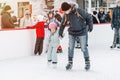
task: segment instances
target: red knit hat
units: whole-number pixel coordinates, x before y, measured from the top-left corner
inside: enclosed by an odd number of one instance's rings
[[[51,29],[53,29],[57,28],[57,24],[55,22],[51,22],[49,25],[50,30]]]
[[[61,6],[62,11],[66,11],[70,9],[71,7],[71,5],[66,2],[63,2]]]

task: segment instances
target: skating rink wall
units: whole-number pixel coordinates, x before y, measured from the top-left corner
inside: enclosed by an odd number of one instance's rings
[[[0,30],[0,60],[2,60],[16,58],[30,56],[34,54],[34,49],[36,37],[36,34],[35,29],[21,29],[17,28],[19,29],[14,29]],[[98,25],[94,25],[94,27],[110,27],[110,24],[96,24]],[[65,33],[67,33],[66,31]]]
[[[10,30],[6,29],[8,30],[0,30],[0,60],[15,58],[29,56],[33,54],[34,50],[35,38],[36,38],[35,33],[35,29],[8,29]]]

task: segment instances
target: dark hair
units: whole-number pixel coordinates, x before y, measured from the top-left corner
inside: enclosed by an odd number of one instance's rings
[[[61,6],[61,9],[64,11],[66,11],[70,9],[71,7],[71,5],[66,2],[63,2]]]
[[[49,19],[49,14],[52,14],[52,17],[54,17],[54,11],[49,11],[48,16]]]
[[[93,11],[93,14],[96,15],[97,13],[97,11]]]

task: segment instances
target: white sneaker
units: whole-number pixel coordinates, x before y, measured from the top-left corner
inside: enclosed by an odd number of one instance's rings
[[[55,70],[57,68],[57,64],[52,64],[52,66]]]
[[[47,64],[48,67],[50,67],[52,63],[48,61]]]

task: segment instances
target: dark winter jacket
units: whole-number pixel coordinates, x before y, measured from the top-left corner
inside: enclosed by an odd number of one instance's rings
[[[112,21],[111,26],[112,28],[116,28],[119,29],[120,27],[120,6],[119,8],[118,6],[113,9]]]
[[[60,14],[56,14],[55,17],[60,23],[62,20],[62,18]]]
[[[109,13],[109,11],[106,15],[105,13],[105,22],[110,22],[111,20]]]
[[[92,15],[93,22],[94,24],[98,24],[99,23],[94,15]]]
[[[2,29],[7,28],[14,28],[15,26],[12,19],[10,14],[6,12],[3,12],[2,15],[1,19]]]
[[[80,36],[85,35],[87,34],[87,30],[86,26],[88,25],[89,26],[88,29],[90,31],[92,31],[93,27],[93,25],[92,16],[82,9],[78,8],[79,9],[73,9],[69,14],[65,14],[63,17],[63,19],[60,27],[59,34],[61,36],[65,27],[68,22],[69,22],[70,27],[69,27],[68,31],[70,35]],[[84,18],[82,18],[76,14],[76,11],[78,11],[78,13]],[[87,24],[87,25],[84,23],[86,20]]]
[[[93,22],[94,24],[98,24],[99,23],[97,19],[98,18],[97,13],[97,11],[93,11],[93,16],[92,14]]]
[[[98,14],[98,18],[100,22],[101,23],[105,23],[105,13],[104,12],[102,13],[99,12]]]

